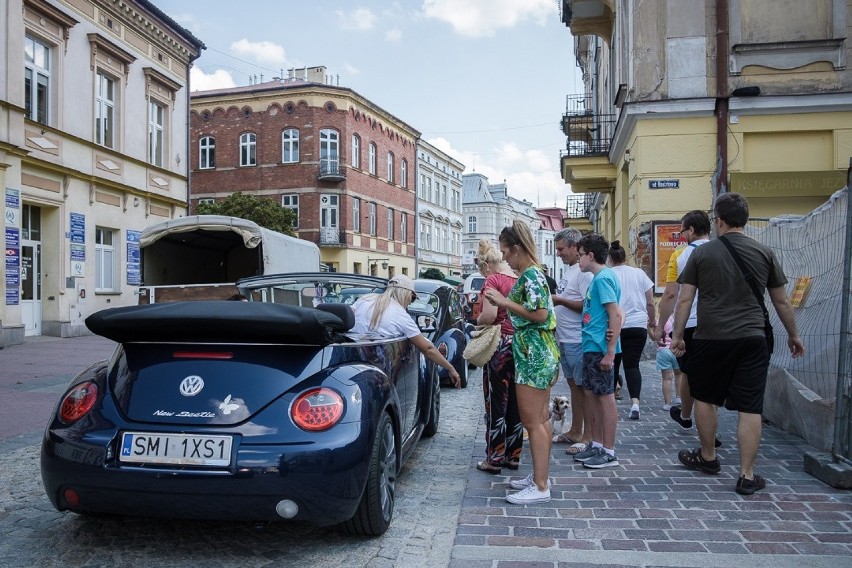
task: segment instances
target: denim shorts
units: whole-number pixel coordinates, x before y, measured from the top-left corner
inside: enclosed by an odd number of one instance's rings
[[[677,359],[669,348],[662,348],[657,351],[656,356],[656,368],[661,371],[666,370],[679,370],[678,360]]]
[[[577,386],[583,386],[583,355],[581,343],[565,343],[559,342],[560,360],[563,372],[567,380],[573,381]]]

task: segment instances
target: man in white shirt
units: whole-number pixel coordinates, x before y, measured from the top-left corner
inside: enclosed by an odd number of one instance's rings
[[[677,421],[683,428],[691,428],[693,403],[687,380],[688,368],[689,349],[697,323],[697,295],[692,304],[684,336],[687,348],[687,353],[677,359],[683,377],[679,393],[681,400],[681,405],[675,405],[670,408],[670,414],[673,420]],[[690,256],[695,249],[709,241],[710,225],[709,217],[706,212],[699,210],[694,210],[689,212],[682,217],[681,236],[689,243],[676,258],[677,270],[677,277],[681,274]],[[659,339],[664,332],[664,326],[673,312],[680,287],[676,280],[669,278],[659,305],[659,314],[656,327],[652,334],[653,339]]]
[[[565,265],[563,275],[557,286],[557,290],[553,297],[557,322],[556,334],[560,352],[560,362],[571,392],[572,421],[570,429],[556,437],[554,441],[572,444],[565,452],[572,455],[586,450],[591,441],[591,425],[588,417],[584,411],[584,390],[582,386],[582,355],[581,336],[583,301],[594,274],[581,272],[578,263],[578,243],[583,235],[577,229],[563,229],[554,238],[556,252]]]

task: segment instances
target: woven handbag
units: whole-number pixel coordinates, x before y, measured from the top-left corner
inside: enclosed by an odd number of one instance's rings
[[[470,363],[477,367],[484,367],[491,359],[496,351],[500,341],[501,336],[500,329],[501,325],[491,325],[477,326],[475,330],[471,332],[471,337],[463,353],[463,357]]]

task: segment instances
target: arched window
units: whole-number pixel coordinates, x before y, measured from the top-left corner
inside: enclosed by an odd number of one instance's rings
[[[387,157],[387,181],[392,184],[394,180],[394,170],[395,166],[394,161],[394,156],[392,152],[388,152]]]
[[[368,170],[370,175],[376,175],[376,146],[374,143],[370,143],[369,148],[369,159]]]
[[[336,173],[340,171],[339,148],[339,134],[336,130],[328,129],[322,129],[320,132],[320,166],[322,172],[332,173]]]
[[[353,135],[351,142],[351,164],[353,168],[360,168],[360,137],[357,135]]]
[[[407,161],[402,158],[400,168],[400,186],[407,189]]]
[[[215,168],[215,139],[211,136],[204,136],[199,141],[199,169],[211,169]]]
[[[240,136],[240,166],[252,166],[256,165],[256,135],[253,133],[245,133]]]
[[[282,163],[294,163],[299,162],[300,157],[299,152],[299,131],[296,129],[285,129],[282,133]]]

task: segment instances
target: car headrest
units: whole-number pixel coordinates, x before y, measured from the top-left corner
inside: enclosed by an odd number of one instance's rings
[[[355,319],[354,312],[350,306],[339,303],[324,303],[316,305],[316,309],[329,313],[338,317],[342,321],[342,326],[338,329],[337,325],[330,326],[336,331],[342,333],[349,331],[355,326]]]

